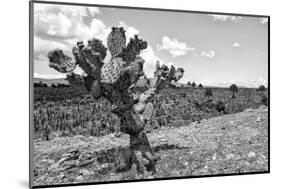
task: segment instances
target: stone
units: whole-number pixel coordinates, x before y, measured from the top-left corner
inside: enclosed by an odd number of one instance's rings
[[[80,175],[76,177],[75,180],[75,181],[79,182],[83,181],[83,176]]]
[[[247,156],[249,157],[247,158],[252,158],[256,157],[256,156],[255,152],[249,152]]]
[[[233,159],[235,156],[234,154],[230,153],[231,154],[227,154],[226,157],[227,160]]]
[[[213,161],[216,160],[217,156],[217,154],[215,153],[212,158]]]
[[[80,175],[86,176],[91,174],[91,172],[85,169],[81,169],[79,172]]]

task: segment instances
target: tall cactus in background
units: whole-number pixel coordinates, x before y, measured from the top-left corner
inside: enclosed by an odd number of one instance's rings
[[[144,129],[145,125],[151,118],[153,110],[153,105],[151,102],[152,97],[162,89],[173,83],[178,81],[183,75],[184,71],[182,68],[175,69],[173,66],[169,69],[167,66],[157,63],[155,73],[153,79],[147,80],[146,84],[147,90],[141,94],[136,94],[133,89],[140,77],[144,76],[143,65],[145,61],[140,55],[140,51],[147,48],[147,42],[140,39],[135,35],[126,46],[126,37],[124,28],[112,27],[112,30],[108,36],[107,41],[107,46],[111,56],[110,61],[104,62],[107,50],[100,40],[96,39],[90,40],[86,46],[81,42],[77,42],[77,47],[73,47],[72,52],[74,60],[64,54],[62,50],[58,49],[54,49],[48,53],[49,63],[49,67],[57,70],[62,73],[69,73],[67,79],[71,85],[84,85],[94,98],[98,99],[102,97],[106,98],[112,105],[111,112],[120,117],[120,130],[130,136],[130,145],[132,160],[137,166],[137,170],[141,173],[145,170],[154,172],[157,159],[152,150]],[[78,66],[88,75],[83,77],[72,72]],[[124,165],[127,167],[131,167],[131,165]]]

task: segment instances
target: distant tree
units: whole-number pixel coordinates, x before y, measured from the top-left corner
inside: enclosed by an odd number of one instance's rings
[[[203,85],[200,83],[198,86],[198,88],[203,88]]]
[[[194,82],[193,81],[191,85],[194,89],[196,87],[196,83]]]
[[[205,90],[205,96],[209,99],[212,95],[213,97],[213,94],[212,89],[208,88]]]
[[[34,83],[34,87],[48,87],[48,85],[47,84],[42,82],[42,81],[37,82],[39,83]]]
[[[190,81],[186,83],[188,84],[186,85],[191,86],[191,82]]]
[[[266,90],[266,87],[264,85],[260,85],[257,90],[258,91],[262,92]]]
[[[59,87],[59,86],[53,83],[54,84],[51,84],[52,89],[53,88],[55,88]]]
[[[232,84],[229,88],[231,92],[232,90],[232,98],[235,98],[235,92],[236,94],[238,92],[238,88],[236,84]]]
[[[49,86],[45,83],[43,83],[42,87],[47,87]]]
[[[34,88],[40,87],[39,83],[34,83]]]

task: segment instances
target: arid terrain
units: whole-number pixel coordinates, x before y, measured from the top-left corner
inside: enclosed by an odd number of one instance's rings
[[[80,135],[61,137],[57,137],[51,140],[47,141],[40,138],[34,140],[34,185],[64,184],[74,183],[93,182],[146,179],[186,176],[212,175],[221,174],[264,172],[268,171],[268,110],[267,106],[262,105],[257,108],[249,108],[237,113],[218,116],[207,119],[203,119],[180,126],[163,127],[159,129],[147,129],[149,139],[154,151],[161,159],[157,162],[155,175],[146,172],[142,175],[138,175],[134,166],[132,169],[126,172],[116,172],[116,168],[121,157],[125,159],[128,152],[128,136],[124,134],[113,133],[102,136],[84,136]]]

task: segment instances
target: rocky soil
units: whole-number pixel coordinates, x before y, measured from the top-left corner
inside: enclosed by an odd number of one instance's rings
[[[125,158],[128,153],[128,147],[129,137],[126,135],[119,135],[113,134],[101,137],[87,137],[78,135],[74,137],[59,137],[50,141],[34,140],[34,185],[45,185],[111,181],[142,179],[148,179],[170,177],[209,175],[239,173],[258,172],[268,171],[268,111],[267,107],[263,106],[257,109],[248,109],[240,113],[232,114],[216,117],[210,119],[192,123],[186,126],[167,128],[152,131],[148,128],[148,137],[155,153],[161,157],[157,164],[157,173],[153,175],[149,173],[138,175],[134,166],[130,171],[119,173],[115,171],[120,158]]]

